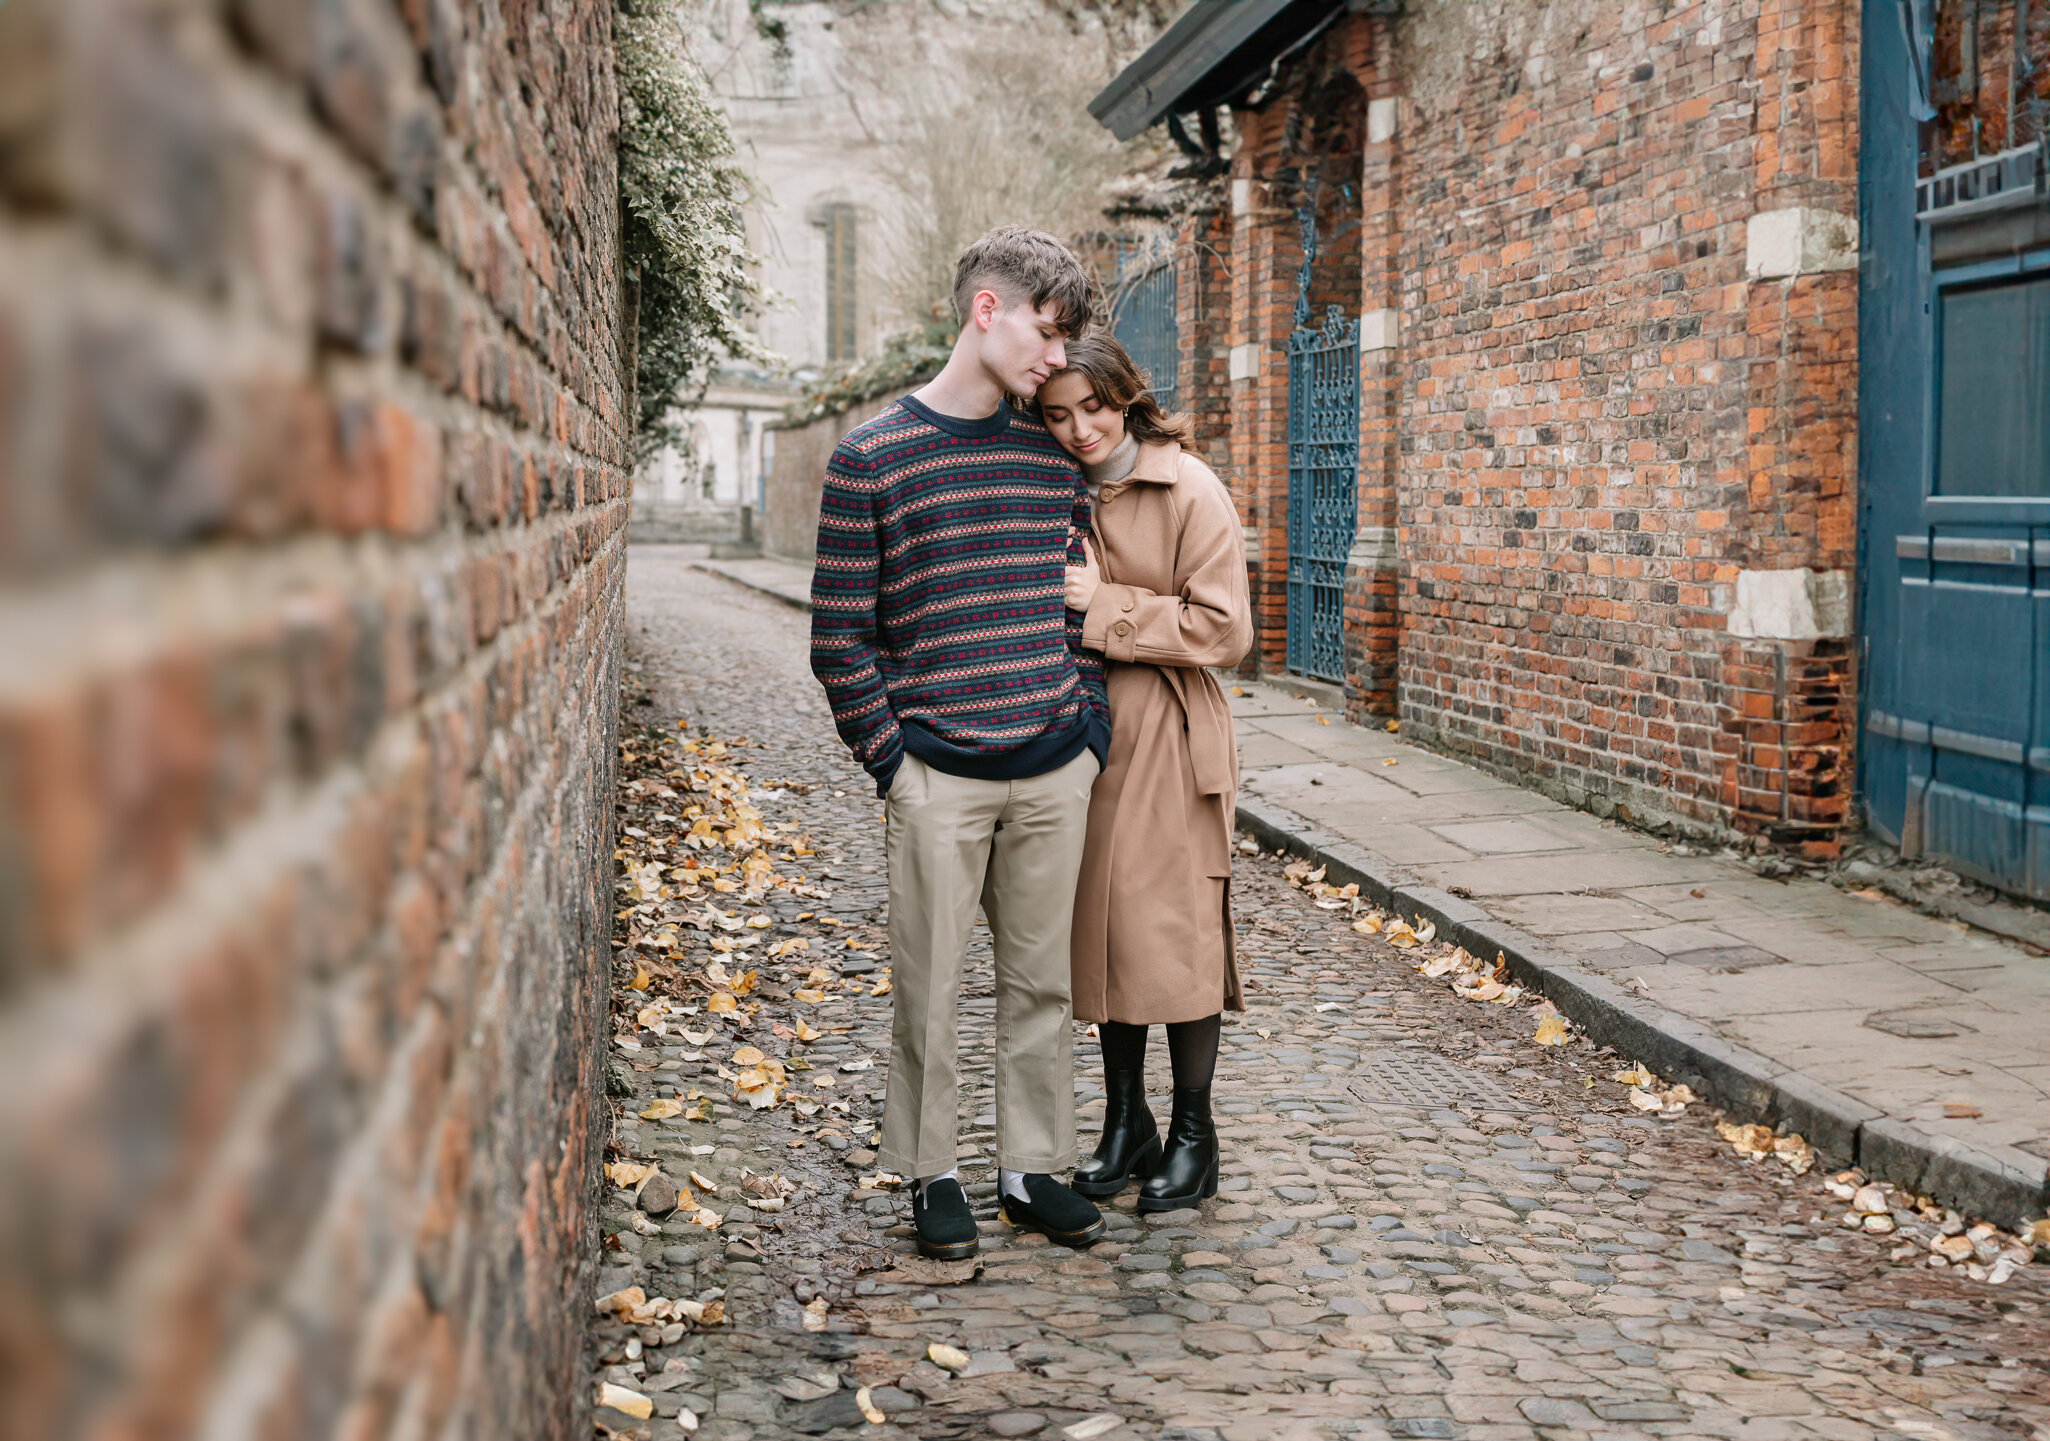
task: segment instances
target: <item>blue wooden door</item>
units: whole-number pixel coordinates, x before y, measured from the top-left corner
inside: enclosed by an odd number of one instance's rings
[[[1321,330],[1299,325],[1289,338],[1287,574],[1287,664],[1290,671],[1342,683],[1345,677],[1343,634],[1343,589],[1347,560],[1357,533],[1356,491],[1359,423],[1358,322],[1333,305]]]
[[[1911,52],[1893,6],[1867,6],[1861,157],[1860,460],[1864,719],[1859,782],[1871,824],[1910,856],[1923,856],[2010,891],[2050,900],[2050,248],[2012,250],[1996,259],[1948,261],[1975,249],[1961,229],[1991,212],[1953,210],[1943,177],[1916,186]]]

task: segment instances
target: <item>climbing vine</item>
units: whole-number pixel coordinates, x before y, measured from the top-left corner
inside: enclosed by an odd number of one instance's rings
[[[700,395],[717,361],[728,357],[768,365],[775,361],[749,328],[749,312],[763,297],[755,257],[747,247],[741,208],[749,196],[749,179],[737,161],[725,118],[709,101],[703,74],[686,50],[678,0],[617,0],[615,42],[621,91],[619,180],[624,209],[623,250],[635,326],[636,452],[641,458],[682,440],[676,406]]]

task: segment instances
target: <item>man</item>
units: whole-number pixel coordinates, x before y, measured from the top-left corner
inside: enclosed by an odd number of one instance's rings
[[[1007,226],[984,235],[958,260],[954,299],[960,335],[939,377],[849,433],[836,448],[825,477],[813,594],[812,669],[827,691],[839,733],[885,796],[894,1025],[879,1164],[917,1180],[912,1209],[921,1252],[943,1260],[974,1255],[978,1233],[956,1173],[958,989],[978,900],[994,933],[996,982],[996,1124],[1001,1200],[1005,1218],[1068,1245],[1088,1245],[1104,1230],[1097,1207],[1051,1176],[1075,1162],[1068,936],[1091,786],[1107,754],[1109,729],[1100,658],[1081,649],[1080,621],[1062,602],[1066,564],[1079,563],[1089,504],[1080,472],[1037,420],[1012,408],[1006,395],[1029,396],[1064,362],[1064,341],[1089,323],[1091,303],[1086,273],[1055,237]]]

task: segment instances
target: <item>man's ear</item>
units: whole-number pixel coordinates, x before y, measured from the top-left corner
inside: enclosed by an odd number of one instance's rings
[[[983,289],[976,292],[972,299],[970,311],[971,320],[982,330],[987,330],[1004,307],[1001,298],[993,290]]]

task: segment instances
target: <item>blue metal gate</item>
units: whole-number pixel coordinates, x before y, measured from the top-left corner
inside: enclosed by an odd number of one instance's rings
[[[1162,409],[1170,413],[1176,411],[1178,395],[1178,369],[1177,288],[1175,267],[1171,259],[1158,263],[1127,285],[1120,279],[1120,294],[1114,310],[1113,333],[1147,378],[1153,396]]]
[[[1287,578],[1287,668],[1311,677],[1344,681],[1343,590],[1346,565],[1357,531],[1356,487],[1359,422],[1359,322],[1332,305],[1320,330],[1307,329],[1305,307],[1299,306],[1299,323],[1289,339]]]

